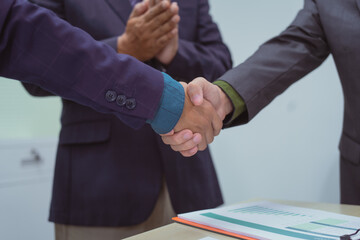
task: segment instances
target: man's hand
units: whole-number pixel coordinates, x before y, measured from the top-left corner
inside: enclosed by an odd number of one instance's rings
[[[156,56],[178,33],[177,25],[180,19],[178,13],[179,9],[177,4],[166,1],[146,1],[136,4],[128,20],[125,32],[118,39],[118,53],[128,54],[136,58],[141,61],[146,61]]]
[[[162,50],[155,56],[161,63],[165,65],[169,65],[175,56],[178,50],[178,43],[179,39],[178,32],[177,30],[176,34]],[[175,28],[178,28],[178,24],[177,27]]]
[[[201,138],[196,147],[200,150],[205,150],[208,144],[213,141],[214,137],[218,135],[222,127],[222,121],[217,114],[211,103],[206,100],[202,101],[201,105],[193,105],[187,93],[187,87],[186,83],[180,83],[184,86],[185,96],[185,101],[184,105],[183,112],[178,122],[174,128],[174,132],[177,132],[186,129],[190,130],[191,137],[193,137],[191,132],[197,133],[201,135]],[[175,145],[170,146],[176,151],[181,151],[183,146],[179,146]],[[189,150],[186,145],[186,150]]]
[[[205,102],[210,102],[214,108],[218,116],[222,121],[225,117],[225,116],[233,111],[233,107],[231,102],[223,91],[217,86],[209,82],[203,78],[197,78],[188,84],[187,93],[192,102],[195,106],[199,106]],[[170,145],[174,151],[178,151],[184,156],[190,156],[195,155],[198,150],[203,150],[198,146],[199,142],[203,142],[203,134],[198,134],[198,132],[191,129],[187,129],[179,132],[173,131],[167,134],[161,136],[164,143]]]
[[[222,121],[227,115],[233,111],[233,106],[230,100],[227,96],[221,89],[221,88],[211,83],[204,78],[198,77],[188,84],[188,94],[191,100],[194,105],[201,105],[204,99],[210,102],[216,110]]]
[[[178,33],[178,24],[176,27],[177,31],[176,34],[165,46],[155,57],[158,60],[163,64],[165,65],[169,65],[175,56],[178,50],[178,42],[179,38]],[[153,6],[160,1],[169,1],[170,3],[170,0],[146,0],[149,1],[149,6]],[[177,5],[175,6],[178,6],[176,2],[172,3]]]

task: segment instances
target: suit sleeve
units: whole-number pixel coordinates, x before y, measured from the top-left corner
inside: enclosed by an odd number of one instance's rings
[[[64,0],[28,0],[31,2],[35,4],[53,11],[57,16],[65,20],[66,20],[66,15],[65,11]],[[109,37],[111,38],[103,39],[97,39],[109,45],[110,46],[117,52],[117,37]]]
[[[213,21],[209,13],[209,5],[207,0],[198,0],[196,28],[197,29],[196,36],[196,41],[190,41],[179,39],[179,48],[177,53],[173,60],[166,69],[167,73],[179,80],[187,82],[191,81],[196,77],[204,76],[207,80],[212,81],[223,74],[224,72],[232,67],[232,62],[230,53],[227,47],[223,42],[218,27]]]
[[[29,0],[29,2],[31,2],[35,4],[53,11],[57,16],[65,20],[66,20],[64,1],[62,0]],[[54,96],[54,95],[47,91],[35,85],[30,84],[26,83],[23,82],[22,84],[27,91],[27,92],[33,96],[41,97],[48,96]],[[107,39],[101,40],[101,41],[107,44],[111,47],[117,52],[117,37],[112,37]]]
[[[90,107],[101,112],[114,114],[130,127],[137,128],[141,127],[147,119],[152,119],[157,110],[164,86],[164,81],[161,73],[129,56],[117,54],[108,46],[92,39],[90,35],[58,18],[50,11],[36,6],[24,0],[2,0],[0,4],[0,76],[15,79],[40,86],[52,93]],[[117,105],[115,101],[109,101],[107,94],[109,90],[133,99],[136,103],[136,107],[130,109]]]
[[[63,19],[65,18],[63,2],[62,0],[29,0],[29,2],[34,3],[40,6],[44,7],[53,11],[57,14],[57,16]],[[36,85],[28,83],[22,82],[22,84],[25,89],[30,95],[38,97],[53,96],[55,95],[51,93]]]
[[[53,12],[57,14],[57,16],[63,19],[65,19],[65,12],[64,1],[62,0],[29,0],[29,2],[33,3],[40,6],[48,9],[53,11]]]
[[[225,73],[220,79],[229,83],[239,94],[246,104],[247,112],[239,116],[230,126],[246,123],[250,120],[262,109],[266,106],[277,96],[287,89],[290,85],[316,68],[326,59],[329,54],[329,48],[323,31],[315,1],[311,0],[305,0],[304,8],[300,10],[294,21],[290,24],[288,28],[279,35],[271,39],[259,47],[257,51],[243,63],[231,70]]]

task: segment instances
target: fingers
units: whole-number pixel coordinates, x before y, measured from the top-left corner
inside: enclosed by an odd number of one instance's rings
[[[178,27],[177,27],[171,31],[166,38],[162,39],[162,37],[161,37],[157,40],[161,41],[157,44],[163,44],[165,41],[165,46],[156,54],[155,58],[164,65],[166,66],[170,64],[173,60],[178,52],[179,46],[179,40]]]
[[[152,7],[156,5],[157,1],[155,0],[145,0],[148,1],[149,5],[149,7]]]
[[[154,57],[158,54],[169,44],[170,45],[164,55],[160,55],[165,62],[170,62],[177,51],[178,45],[176,41],[171,42],[174,38],[178,36],[178,28],[177,26],[180,20],[178,13],[179,9],[177,3],[172,3],[168,0],[146,0],[135,6],[127,23],[125,33],[127,37],[128,41],[123,41],[123,39],[119,39],[118,44],[118,52],[131,55],[142,61],[148,60]],[[155,5],[151,7],[150,5]]]
[[[175,2],[170,5],[169,9],[160,13],[154,17],[151,18],[147,20],[148,24],[147,24],[150,31],[159,32],[160,32],[159,29],[163,29],[165,26],[165,30],[162,31],[162,33],[167,32],[172,28],[176,27],[177,23],[181,20],[178,14],[179,10],[179,8],[176,2]],[[164,0],[163,2],[160,4],[164,4]],[[149,17],[151,14],[149,12]],[[146,18],[148,17],[147,15]]]
[[[140,2],[135,5],[129,17],[129,19],[131,18],[140,16],[146,12],[148,8],[148,4],[147,1],[143,1],[145,2]]]
[[[170,20],[162,22],[157,28],[153,29],[153,33],[154,37],[160,37],[167,34],[171,32],[172,36],[176,36],[174,35],[176,34],[178,29],[177,26],[180,20],[180,16],[178,15],[174,15]],[[171,30],[176,30],[176,32],[174,31]],[[159,21],[161,21],[160,19]]]
[[[218,124],[215,120],[219,120],[215,118],[217,114],[215,110],[211,105],[209,102],[205,101],[203,104],[206,110],[206,112],[204,112],[204,116],[207,121],[203,129],[203,135],[205,135],[205,138],[198,146],[201,151],[206,149],[207,145],[214,141],[214,134],[219,130],[215,130],[213,129],[214,125]]]
[[[203,98],[203,89],[211,93],[209,96],[215,95],[219,89],[210,83],[204,82],[206,80],[202,78],[198,78],[188,85],[186,83],[180,82],[184,88],[185,94],[185,100],[183,113],[179,121],[175,127],[175,131],[180,131],[176,133],[171,132],[162,136],[164,143],[170,145],[173,150],[180,152],[183,156],[188,157],[194,155],[198,150],[202,151],[206,149],[208,144],[212,143],[215,136],[219,135],[223,125],[221,116],[219,116],[218,111],[214,108],[213,104],[206,99],[202,100],[202,104],[195,106],[191,103],[190,96],[198,94],[202,98]],[[193,130],[181,130],[187,128]],[[209,83],[209,87],[205,85]],[[194,135],[192,131],[196,132]]]
[[[181,154],[185,157],[190,157],[194,155],[198,152],[198,148],[196,147],[193,148],[189,150],[184,151],[180,151]]]
[[[178,29],[176,28],[174,29],[170,32],[169,32],[166,34],[158,38],[157,43],[158,45],[163,46],[176,36],[178,32]]]
[[[212,116],[211,124],[211,128],[209,129],[207,129],[207,144],[209,144],[214,141],[214,137],[219,135],[221,130],[223,126],[223,119],[213,107],[213,105],[210,110],[207,111],[209,111],[211,116]],[[208,130],[212,130],[212,132],[210,131]],[[200,146],[199,149],[201,150]],[[210,103],[209,103],[210,105],[212,104]],[[207,102],[206,99],[205,101]]]
[[[203,102],[203,96],[204,82],[201,80],[204,78],[197,78],[188,84],[187,92],[193,104],[197,106],[201,105]]]
[[[202,138],[200,134],[198,133],[196,133],[196,135],[195,133],[191,139],[184,142],[180,144],[176,144],[170,145],[173,150],[175,151],[179,151],[179,152],[183,151],[187,151],[192,149],[199,146],[197,145],[200,144],[202,142]]]
[[[199,150],[197,145],[202,141],[202,137],[199,133],[191,134],[193,133],[189,130],[183,130],[177,133],[176,133],[161,135],[164,143],[170,145],[170,146],[174,151],[178,151],[179,152],[185,157],[189,157],[195,155],[198,151]],[[189,138],[188,137],[184,138],[183,135],[190,133],[192,137],[190,140],[185,140]]]
[[[149,6],[152,7],[161,2],[162,1],[166,1],[170,3],[172,1],[168,0],[142,0],[145,1],[149,2]]]
[[[190,130],[183,130],[179,132],[175,133],[172,129],[172,131],[166,134],[162,134],[162,139],[165,144],[170,145],[170,146],[174,151],[178,151],[179,152],[185,157],[189,157],[195,155],[198,151],[199,150],[197,145],[202,141],[202,136],[198,133],[193,134]]]
[[[195,149],[194,148],[198,149],[198,144],[197,144],[192,140],[190,140],[180,145],[170,145],[173,150],[179,152],[185,152],[191,150]],[[200,140],[195,140],[198,141]]]
[[[185,129],[186,130],[182,130],[176,133],[171,135],[169,134],[161,135],[164,143],[170,145],[179,145],[183,144],[189,140],[193,138],[193,134],[191,130]],[[189,148],[187,149],[181,149],[184,150],[188,150]],[[173,129],[172,132],[174,131]],[[194,147],[193,145],[192,147]]]
[[[213,116],[212,124],[213,132],[214,136],[218,136],[219,135],[221,130],[223,126],[223,120],[221,116],[216,112]]]
[[[151,5],[151,0],[149,3],[149,10],[144,19],[147,22],[149,22],[158,15],[163,12],[167,9],[169,8],[170,4],[168,1],[162,1],[158,4],[154,6]],[[167,12],[169,12],[168,10]]]
[[[218,115],[216,111],[211,107],[212,108],[207,111],[208,115],[212,116],[211,123],[204,129],[205,133],[202,134],[206,137],[203,139],[195,140],[195,133],[193,139],[183,144],[173,148],[176,151],[184,151],[184,149],[190,149],[193,145],[190,143],[194,143],[200,141],[198,144],[198,148],[201,152],[207,148],[207,145],[213,142],[215,137],[219,135],[223,125],[223,123],[221,119]],[[199,136],[201,136],[200,133]]]
[[[174,135],[175,132],[173,131],[175,130],[171,130],[171,131],[165,134],[161,134],[159,135],[163,137],[164,136],[165,137]]]
[[[175,132],[180,131],[184,129],[189,129],[193,132],[201,134],[202,138],[198,145],[198,150],[205,150],[208,143],[211,143],[214,139],[214,135],[217,134],[221,125],[218,118],[214,118],[217,114],[214,108],[210,102],[204,101],[202,105],[198,106],[194,106],[191,101],[187,93],[187,87],[186,83],[180,82],[180,83],[184,88],[185,94],[185,98],[183,112],[178,122],[174,128]],[[178,138],[173,137],[165,141],[165,143],[170,144],[175,151],[187,151],[184,149],[192,149],[191,140],[189,143],[184,139],[180,139],[186,135],[180,135],[179,133]],[[217,128],[214,132],[214,125]]]

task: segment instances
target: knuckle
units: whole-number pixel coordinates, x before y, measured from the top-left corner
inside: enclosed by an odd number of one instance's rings
[[[202,145],[199,145],[199,150],[201,151],[203,151],[207,148]]]
[[[185,157],[190,157],[191,156],[190,153],[189,153],[186,151],[181,151],[180,153]]]
[[[182,144],[182,141],[180,137],[176,137],[175,139],[174,137],[174,144],[178,145]]]
[[[184,149],[192,149],[190,148],[194,147],[192,142],[190,141],[188,141],[188,142],[184,144]]]
[[[170,146],[173,151],[177,151],[176,147],[175,147],[172,145],[170,145]]]
[[[158,40],[158,44],[161,45],[165,44],[165,43],[167,39],[164,37]]]
[[[167,137],[162,137],[162,141],[167,145],[169,145],[169,142]]]
[[[162,25],[161,24],[161,22],[159,18],[155,18],[153,21],[153,25],[158,26]]]

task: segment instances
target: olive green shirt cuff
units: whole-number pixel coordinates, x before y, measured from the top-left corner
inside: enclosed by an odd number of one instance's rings
[[[221,88],[224,93],[228,96],[233,105],[233,112],[229,114],[231,116],[227,116],[225,120],[224,125],[226,125],[230,124],[238,117],[247,110],[244,101],[235,89],[228,83],[222,80],[218,80],[212,83],[214,84]]]

